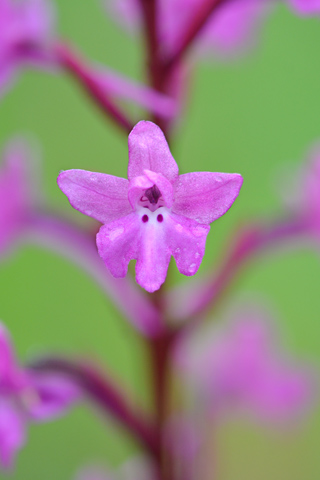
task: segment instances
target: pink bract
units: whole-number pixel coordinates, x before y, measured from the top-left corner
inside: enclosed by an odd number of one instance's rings
[[[206,332],[206,340],[202,338],[200,342],[182,346],[177,352],[177,366],[182,370],[205,401],[209,409],[219,413],[223,411],[232,409],[245,411],[261,420],[286,421],[302,413],[310,403],[314,387],[310,369],[295,363],[280,351],[272,328],[264,312],[251,309],[238,312],[228,328]]]
[[[52,30],[53,17],[50,3],[46,0],[23,0],[19,2],[12,0],[0,0],[0,95],[8,86],[18,68],[28,65],[48,68],[53,62],[53,58],[48,47],[51,36]]]
[[[56,374],[37,373],[20,367],[17,363],[8,332],[0,322],[0,467],[7,469],[12,467],[16,453],[24,445],[28,423],[32,421],[47,421],[53,419],[62,414],[79,398],[78,388],[72,384],[64,377]]]
[[[165,280],[171,255],[175,258],[179,272],[188,276],[196,274],[204,255],[206,238],[210,228],[209,224],[224,214],[231,206],[238,195],[242,184],[242,177],[238,174],[203,172],[188,173],[180,176],[177,164],[171,154],[168,145],[160,128],[151,122],[141,121],[134,127],[129,136],[129,153],[128,180],[110,175],[79,170],[70,170],[62,172],[58,178],[58,185],[67,196],[72,206],[81,212],[94,218],[104,224],[97,235],[97,243],[99,254],[114,277],[125,277],[130,260],[137,259],[136,274],[137,282],[150,293],[157,290]]]

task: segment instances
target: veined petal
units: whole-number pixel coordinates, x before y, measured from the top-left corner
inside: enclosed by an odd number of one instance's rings
[[[13,465],[14,457],[16,453],[23,445],[25,441],[25,424],[26,420],[21,412],[15,408],[15,406],[8,400],[1,398],[0,401],[0,464],[6,469],[10,469]]]
[[[179,272],[188,276],[194,275],[197,271],[201,263],[205,250],[205,244],[207,235],[210,229],[209,225],[202,225],[195,221],[194,220],[171,213],[165,220],[166,224],[166,242],[172,255],[174,256]]]
[[[122,218],[101,227],[96,237],[98,250],[99,254],[114,277],[119,278],[124,277],[127,273],[128,265],[131,259],[136,259],[138,255],[139,234],[140,222],[138,215],[136,213],[132,213]]]
[[[208,172],[192,172],[180,176],[175,188],[175,201],[173,207],[173,212],[195,220],[200,223],[205,224],[209,224],[224,214],[231,206],[238,195],[243,182],[241,175],[237,174],[218,173]]]
[[[71,205],[82,213],[92,217],[102,223],[108,223],[118,218],[128,215],[132,210],[128,198],[128,188],[129,184],[128,180],[110,175],[75,169],[64,171],[58,176],[58,183],[59,187],[68,198]]]
[[[151,122],[147,121],[140,121],[132,130],[128,137],[129,151],[128,180],[132,180],[134,177],[143,175],[144,170],[150,170],[154,172],[161,173],[172,183],[177,179],[179,171],[176,163],[170,151],[169,147],[162,131],[158,126]]]

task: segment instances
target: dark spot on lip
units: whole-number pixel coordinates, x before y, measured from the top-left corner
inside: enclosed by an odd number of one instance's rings
[[[148,214],[147,216],[146,214],[142,216],[142,222],[144,223],[148,222],[149,219]]]
[[[151,204],[155,205],[158,201],[161,196],[161,193],[159,189],[156,185],[153,185],[153,186],[145,191],[145,195]]]
[[[157,217],[157,221],[161,223],[163,220],[163,215],[162,214],[158,214]]]

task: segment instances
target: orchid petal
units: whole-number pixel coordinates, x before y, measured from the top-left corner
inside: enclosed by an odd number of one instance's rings
[[[97,235],[97,245],[99,254],[114,277],[119,278],[124,277],[127,273],[128,265],[131,259],[137,258],[138,254],[138,246],[139,224],[136,213],[132,213],[125,217],[121,218],[101,227]]]
[[[97,243],[99,254],[102,257],[110,271],[115,277],[122,277],[126,275],[130,259],[137,259],[136,270],[136,279],[139,284],[148,291],[152,292],[158,289],[164,281],[166,276],[171,254],[165,243],[165,233],[156,219],[162,209],[158,209],[155,214],[146,209],[141,209],[140,213],[134,213],[124,218],[111,223],[102,227],[97,236]],[[143,217],[148,217],[148,221],[144,222]]]
[[[0,389],[7,390],[14,390],[18,391],[24,387],[27,383],[27,378],[23,371],[20,369],[15,357],[15,352],[12,345],[9,333],[3,324],[0,321]]]
[[[162,131],[158,126],[151,122],[147,121],[140,121],[132,130],[128,137],[129,151],[128,180],[132,180],[134,177],[143,175],[144,170],[150,170],[154,172],[163,174],[172,184],[177,179],[179,171],[176,163],[170,152],[169,147]]]
[[[154,213],[149,213],[149,221],[145,224],[140,238],[139,253],[136,266],[136,280],[143,288],[149,292],[153,292],[159,289],[165,280],[171,256],[171,253],[166,241],[166,229],[160,226],[156,219],[161,213],[162,209],[160,208]],[[168,217],[163,214],[164,219],[162,223],[166,222]]]
[[[231,206],[237,197],[243,182],[241,175],[237,174],[216,173],[208,172],[194,172],[185,174],[180,176],[175,188],[175,201],[173,207],[173,212],[193,219],[200,223],[209,224],[224,214]]]
[[[5,469],[9,469],[12,468],[14,459],[16,453],[23,445],[25,441],[25,426],[26,420],[21,412],[15,408],[15,407],[10,401],[0,397],[0,462]]]
[[[137,206],[136,205],[145,191],[153,186],[153,182],[146,175],[142,175],[142,176],[135,177],[129,182],[128,197],[129,201],[133,209]]]
[[[41,421],[54,418],[61,415],[79,399],[80,392],[78,387],[68,379],[56,374],[46,374],[38,373],[32,375],[32,385],[35,391],[35,398],[30,401],[27,405],[28,412],[34,420]]]
[[[135,208],[138,202],[141,198],[146,190],[156,185],[159,189],[161,193],[162,198],[168,208],[171,208],[173,201],[173,189],[171,184],[162,174],[156,173],[145,169],[143,176],[135,177],[130,181],[128,193],[128,198],[132,208]]]
[[[128,200],[128,190],[129,182],[125,179],[106,174],[89,172],[89,171],[73,169],[65,171],[60,174],[58,178],[58,184],[60,188],[67,196],[71,205],[82,213],[90,216],[102,223],[108,223],[116,219],[129,214],[132,210]]]
[[[210,229],[210,227],[206,225],[201,225],[194,220],[173,214],[171,214],[164,220],[167,224],[166,229],[166,242],[170,250],[176,261],[179,272],[187,276],[194,275],[197,271],[201,263],[205,250],[205,244],[207,235]]]
[[[4,325],[0,323],[0,385],[4,384],[9,377],[10,379],[12,368],[13,363],[14,365],[14,357],[9,335]]]
[[[167,208],[171,208],[173,203],[173,191],[172,184],[160,173],[153,172],[149,170],[145,170],[144,173],[148,179],[152,181],[152,183],[158,187],[161,193],[161,195],[167,207]]]

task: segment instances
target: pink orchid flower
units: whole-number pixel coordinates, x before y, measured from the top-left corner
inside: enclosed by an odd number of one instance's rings
[[[206,338],[197,344],[181,345],[181,350],[177,352],[176,362],[179,367],[205,401],[209,409],[217,413],[224,411],[239,410],[247,412],[261,420],[287,421],[302,413],[310,403],[313,388],[311,371],[306,368],[294,363],[282,354],[276,344],[270,324],[265,318],[265,314],[254,310],[240,312],[230,324],[228,329],[217,330],[210,333],[206,332]]]
[[[129,136],[129,153],[128,180],[110,175],[79,170],[70,170],[62,172],[58,178],[58,185],[67,196],[72,206],[81,212],[94,218],[104,224],[97,235],[97,243],[99,254],[114,277],[124,277],[127,273],[128,265],[131,259],[136,259],[136,278],[138,283],[150,293],[158,289],[165,280],[171,255],[175,258],[179,272],[188,276],[196,274],[204,255],[206,238],[210,229],[209,224],[224,214],[231,206],[238,195],[242,184],[242,177],[238,174],[203,172],[188,173],[179,176],[178,167],[170,152],[168,145],[160,128],[151,122],[141,121],[134,127]]]
[[[27,425],[32,421],[47,421],[55,418],[60,415],[78,399],[79,395],[78,389],[65,378],[55,374],[48,374],[29,371],[18,366],[8,333],[4,325],[0,323],[0,465],[7,469],[12,467],[15,455],[25,442]]]
[[[238,51],[253,40],[263,20],[270,9],[270,2],[263,0],[229,0],[220,6],[209,19],[205,27],[196,41],[200,51],[212,52],[219,55],[228,55]],[[158,5],[158,25],[160,41],[164,50],[168,53],[172,53],[180,42],[185,30],[192,21],[195,10],[199,5],[199,0],[159,0]],[[125,27],[131,30],[141,24],[140,0],[108,0],[106,4],[108,9],[112,11]]]
[[[21,67],[27,65],[42,67],[47,67],[51,65],[52,61],[52,55],[48,47],[52,29],[52,16],[51,5],[45,0],[23,0],[19,2],[12,0],[0,0],[0,95],[8,86],[17,70]]]
[[[9,248],[18,241],[26,229],[38,200],[36,192],[40,189],[35,187],[35,180],[36,174],[31,156],[25,143],[19,140],[14,140],[6,148],[3,155],[3,163],[0,170],[0,256],[6,254]]]

